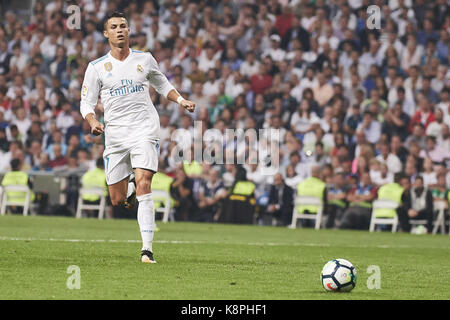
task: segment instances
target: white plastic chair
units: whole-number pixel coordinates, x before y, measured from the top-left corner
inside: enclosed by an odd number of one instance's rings
[[[171,211],[171,199],[170,195],[167,191],[159,190],[152,190],[152,195],[153,199],[157,198],[158,200],[163,199],[164,205],[164,207],[159,207],[159,208],[154,211],[156,212],[162,212],[163,214],[162,223],[167,223],[168,222]],[[172,216],[171,218],[172,222],[174,220]]]
[[[398,218],[396,214],[394,218],[377,218],[375,214],[375,210],[378,209],[391,209],[395,210],[398,208],[399,204],[396,202],[392,200],[384,199],[378,199],[373,201],[372,206],[372,210],[370,226],[369,230],[372,232],[375,230],[375,226],[378,224],[388,225],[392,225],[392,231],[394,234],[397,230],[398,224]]]
[[[1,205],[0,213],[1,215],[5,215],[7,206],[16,206],[23,207],[23,215],[27,217],[30,207],[31,191],[29,187],[25,185],[6,185],[8,186],[3,186],[3,191]],[[15,201],[8,199],[7,193],[9,192],[21,192],[25,193],[25,200],[24,202],[20,201]]]
[[[438,213],[436,219],[434,222],[434,225],[433,229],[432,234],[436,234],[439,228],[441,229],[441,234],[445,234],[445,203],[442,201],[434,201],[433,206],[434,210],[439,212]]]
[[[106,205],[106,201],[105,190],[99,187],[94,187],[90,188],[80,188],[76,216],[76,218],[82,218],[82,210],[99,210],[98,219],[103,219]],[[95,195],[100,197],[100,204],[85,204],[83,201],[83,195]]]
[[[323,203],[321,198],[310,196],[297,196],[295,200],[295,205],[293,211],[292,220],[291,224],[289,228],[295,229],[297,225],[297,219],[315,220],[315,228],[316,230],[320,229],[320,226],[322,222],[323,208]],[[302,213],[298,213],[297,206],[317,206],[317,213],[312,213],[308,214]]]

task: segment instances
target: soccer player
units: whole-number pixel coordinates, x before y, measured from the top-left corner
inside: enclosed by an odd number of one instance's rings
[[[115,206],[124,205],[129,208],[133,206],[136,199],[139,203],[137,215],[143,244],[141,254],[141,261],[147,263],[155,263],[152,246],[155,225],[154,209],[151,191],[151,183],[153,175],[157,170],[158,164],[160,119],[150,97],[149,85],[169,100],[178,103],[190,112],[194,111],[196,103],[182,98],[161,72],[156,61],[151,53],[132,50],[129,46],[129,25],[123,14],[115,12],[109,16],[104,25],[104,35],[108,40],[110,50],[108,54],[89,63],[85,75],[81,91],[80,112],[90,125],[92,134],[97,135],[105,133],[105,148],[103,156],[105,164],[106,178],[112,204]],[[105,126],[94,117],[99,94],[104,108]],[[129,179],[134,171],[134,183],[129,183]]]

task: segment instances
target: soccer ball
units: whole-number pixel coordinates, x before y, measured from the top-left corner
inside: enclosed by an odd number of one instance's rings
[[[350,292],[356,285],[357,277],[357,273],[355,268],[352,263],[347,260],[343,259],[333,259],[325,264],[322,270],[321,276],[321,280],[323,287],[328,291]]]

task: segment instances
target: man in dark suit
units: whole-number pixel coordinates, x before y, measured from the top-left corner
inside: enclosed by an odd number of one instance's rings
[[[294,190],[286,185],[281,174],[277,173],[274,177],[274,182],[272,186],[271,184],[269,195],[269,203],[268,207],[267,212],[273,215],[277,219],[279,224],[286,226],[290,224],[292,219],[293,208]]]
[[[426,224],[427,232],[430,233],[432,229],[433,215],[433,197],[431,191],[427,188],[424,185],[422,176],[418,175],[415,179],[413,187],[409,191],[405,191],[403,199],[403,205],[399,213],[399,220],[401,231],[410,232],[411,230],[411,220],[427,220]]]
[[[289,28],[283,36],[281,43],[281,48],[288,51],[293,48],[289,48],[289,44],[292,40],[297,39],[301,44],[301,49],[305,52],[309,51],[310,47],[310,36],[307,30],[302,27],[298,18],[294,16],[292,26],[293,27]]]

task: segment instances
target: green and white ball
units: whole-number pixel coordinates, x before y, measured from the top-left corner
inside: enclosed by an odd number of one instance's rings
[[[343,259],[334,259],[327,262],[322,270],[321,277],[321,281],[324,289],[328,291],[347,292],[351,291],[356,285],[357,279],[357,273],[355,268],[352,263],[347,260]]]

